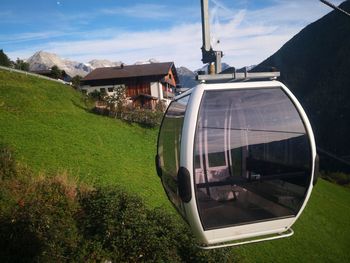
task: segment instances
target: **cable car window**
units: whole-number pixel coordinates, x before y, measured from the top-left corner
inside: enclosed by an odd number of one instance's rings
[[[281,88],[270,88],[266,89],[257,89],[206,91],[203,96],[197,122],[194,152],[194,174],[196,197],[200,216],[204,230],[268,220],[286,217],[295,216],[301,208],[310,183],[311,165],[311,148],[305,128],[298,111],[287,95]]]
[[[184,213],[183,210],[181,201],[178,194],[178,188],[177,175],[180,165],[180,150],[183,122],[187,104],[189,99],[189,95],[175,101],[171,102],[164,117],[160,131],[158,145],[159,164],[162,171],[162,182],[168,196],[172,203],[178,208],[180,212]]]

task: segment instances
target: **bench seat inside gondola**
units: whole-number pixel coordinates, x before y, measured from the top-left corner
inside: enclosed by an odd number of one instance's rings
[[[304,194],[304,188],[297,185],[305,173],[302,168],[288,167],[274,163],[247,158],[247,168],[248,174],[254,174],[260,176],[252,176],[245,178],[241,176],[230,176],[228,167],[223,166],[215,167],[211,167],[206,170],[206,177],[202,169],[196,169],[196,176],[202,177],[197,186],[197,199],[201,212],[201,217],[205,227],[208,229],[220,226],[227,226],[245,223],[284,217],[294,216],[299,207],[300,202]]]

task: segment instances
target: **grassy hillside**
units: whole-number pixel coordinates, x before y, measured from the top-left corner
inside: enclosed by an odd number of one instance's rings
[[[67,86],[33,77],[0,71],[0,142],[6,143],[14,147],[18,155],[18,159],[28,164],[36,171],[45,170],[51,172],[64,170],[84,181],[91,183],[109,185],[118,184],[127,189],[138,193],[147,200],[149,204],[158,205],[168,204],[164,195],[154,168],[154,156],[156,145],[157,129],[145,129],[138,126],[133,126],[105,117],[98,116],[87,112],[84,102],[79,93]]]
[[[319,180],[312,194],[311,199],[303,213],[299,219],[293,227],[295,234],[289,238],[271,242],[268,242],[242,247],[235,250],[242,255],[246,262],[350,262],[350,255],[348,252],[350,241],[350,190],[336,185],[323,180]]]
[[[44,170],[54,172],[58,170],[66,170],[84,181],[104,185],[121,185],[128,190],[140,194],[149,205],[155,206],[164,205],[172,210],[164,194],[154,169],[154,158],[156,142],[157,130],[128,125],[119,121],[91,114],[86,111],[84,103],[78,93],[67,86],[22,75],[0,71],[0,142],[4,142],[14,147],[17,153],[17,158],[37,171]],[[239,254],[244,262],[350,262],[350,255],[348,249],[350,242],[350,190],[319,180],[305,211],[294,227],[295,235],[287,239],[245,246],[237,248],[232,248],[232,252]]]

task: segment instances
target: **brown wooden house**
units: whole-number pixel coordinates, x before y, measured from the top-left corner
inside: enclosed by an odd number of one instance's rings
[[[97,68],[85,77],[82,81],[81,89],[87,93],[92,92],[96,90],[107,95],[113,95],[115,91],[114,89],[120,85],[124,85],[126,88],[126,95],[128,100],[134,104],[134,106],[139,106],[153,109],[158,101],[164,101],[167,105],[175,95],[175,88],[179,81],[174,63],[172,62],[166,62],[164,63],[156,63],[137,65],[123,65],[116,67]]]

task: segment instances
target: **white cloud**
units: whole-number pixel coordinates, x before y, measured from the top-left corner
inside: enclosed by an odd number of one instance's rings
[[[103,9],[99,11],[100,13],[110,15],[119,15],[133,17],[139,18],[156,19],[166,18],[170,16],[172,14],[165,5],[149,4],[138,4],[131,7],[121,7],[110,9]]]
[[[220,39],[220,44],[213,47],[219,50],[223,50],[225,55],[222,61],[237,67],[259,63],[279,49],[282,45],[300,31],[303,27],[331,11],[330,9],[318,2],[301,0],[289,1],[275,0],[275,4],[269,7],[258,10],[249,10],[245,8],[237,10],[232,10],[224,5],[220,0],[212,0],[212,21],[213,39]],[[198,23],[178,25],[168,29],[151,30],[144,32],[122,32],[113,30],[85,32],[76,32],[77,35],[87,35],[89,39],[82,40],[52,41],[48,43],[29,47],[25,50],[14,51],[7,53],[12,57],[28,57],[38,50],[43,49],[47,51],[56,53],[61,56],[79,61],[85,62],[95,58],[99,59],[103,58],[118,61],[122,61],[129,64],[142,60],[154,58],[160,61],[175,61],[177,66],[184,66],[194,69],[201,67],[201,26],[198,20]],[[127,15],[131,16],[138,15],[133,8]],[[117,13],[123,9],[115,9],[108,12]],[[156,6],[155,10],[162,10],[164,6]],[[240,6],[244,7],[244,1],[241,1]],[[137,7],[142,8],[142,4]]]
[[[64,36],[68,34],[67,33],[62,31],[44,31],[40,32],[29,32],[25,33],[17,34],[2,36],[0,34],[0,44],[5,44],[23,42],[35,40],[47,39],[51,38]]]

